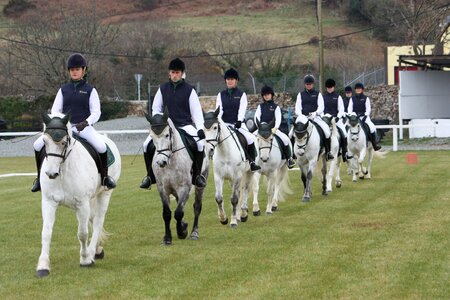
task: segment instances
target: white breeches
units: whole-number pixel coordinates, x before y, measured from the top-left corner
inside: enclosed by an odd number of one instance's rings
[[[72,133],[73,135],[77,135],[86,140],[90,145],[94,147],[95,150],[99,153],[105,153],[107,149],[107,147],[101,135],[95,130],[93,126],[88,126],[82,131],[78,133],[78,132],[75,126],[72,126]],[[42,135],[34,142],[33,146],[35,151],[40,151],[44,146],[43,136]]]
[[[330,138],[331,133],[330,130],[329,126],[322,120],[320,116],[316,116],[313,120],[314,121],[321,127],[324,133],[326,138]]]
[[[277,130],[275,134],[277,136],[282,140],[284,145],[287,146],[290,144],[290,140],[288,136],[286,134],[279,130]]]
[[[372,132],[373,134],[376,130],[376,127],[375,126],[371,120],[370,117],[367,117],[365,121],[365,123],[369,126],[371,134]]]
[[[244,122],[242,122],[241,126],[238,130],[239,132],[243,134],[246,140],[248,145],[249,145],[253,144],[255,140],[255,136],[249,131]],[[234,127],[234,124],[228,123],[226,123],[227,126]]]

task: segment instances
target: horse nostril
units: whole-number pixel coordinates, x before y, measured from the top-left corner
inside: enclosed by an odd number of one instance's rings
[[[54,179],[58,177],[59,175],[59,173],[55,173],[53,174],[47,174],[50,179]]]

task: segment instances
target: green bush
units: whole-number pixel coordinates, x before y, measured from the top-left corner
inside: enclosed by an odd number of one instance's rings
[[[17,16],[29,9],[37,7],[33,4],[25,0],[9,0],[7,4],[4,6],[3,11],[4,15],[9,16]]]
[[[20,97],[1,97],[0,100],[0,113],[6,122],[10,123],[24,114],[29,112],[29,105],[26,100]]]

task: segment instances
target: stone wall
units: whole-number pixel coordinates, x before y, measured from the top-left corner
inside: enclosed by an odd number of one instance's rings
[[[378,85],[380,86],[366,87],[365,94],[370,97],[372,110],[371,119],[389,119],[390,124],[398,124],[398,86],[392,86]],[[137,116],[143,116],[145,111],[147,113],[147,101],[129,101],[129,108],[128,115]],[[276,103],[286,110],[290,106],[293,110],[295,106],[296,95],[284,94],[276,94],[275,99]],[[214,110],[215,106],[216,96],[201,96],[200,99],[201,104],[204,111]],[[248,109],[255,109],[259,103],[261,103],[262,99],[260,95],[250,94],[252,95],[248,95]]]

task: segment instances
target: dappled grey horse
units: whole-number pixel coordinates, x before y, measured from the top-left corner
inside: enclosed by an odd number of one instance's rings
[[[156,149],[152,165],[156,180],[157,187],[163,206],[163,217],[165,224],[165,234],[162,243],[166,245],[172,245],[172,236],[170,226],[171,218],[170,199],[170,195],[174,196],[177,202],[174,217],[177,222],[176,227],[178,238],[185,239],[188,233],[188,225],[184,220],[184,208],[189,197],[189,194],[192,187],[192,179],[191,170],[193,162],[181,138],[180,134],[168,116],[167,110],[164,114],[156,114],[152,117],[145,115],[150,124],[150,134]],[[199,238],[198,222],[202,207],[202,203],[204,188],[195,187],[194,216],[195,216],[190,238],[195,240]],[[205,158],[202,169],[202,173],[207,179],[209,163]]]

